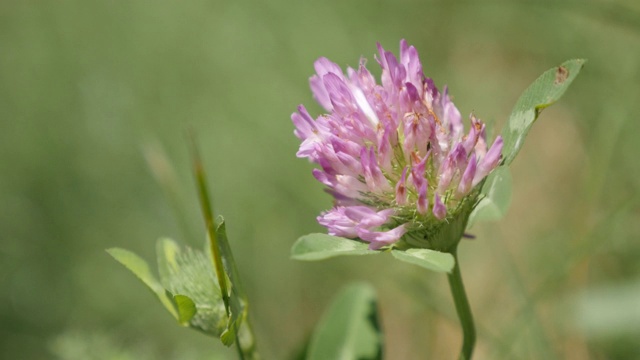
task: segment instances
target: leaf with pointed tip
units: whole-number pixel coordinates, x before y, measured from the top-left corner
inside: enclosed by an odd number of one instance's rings
[[[455,264],[455,259],[451,254],[428,249],[421,249],[413,248],[405,251],[397,250],[392,250],[391,253],[396,259],[412,264],[417,265],[426,269],[438,272],[451,272]]]
[[[365,283],[356,283],[348,286],[337,295],[324,315],[313,333],[309,346],[307,360],[315,360],[334,359],[339,360],[362,359],[382,359],[383,338],[379,323],[375,290],[369,285]]]
[[[296,241],[292,247],[291,252],[291,258],[297,260],[313,261],[318,260],[322,260],[338,256],[349,255],[371,255],[380,253],[379,251],[369,250],[366,243],[354,240],[318,233],[314,233],[303,236]]]
[[[233,288],[232,291],[237,296],[244,299],[246,295],[240,281],[240,278],[236,263],[232,252],[230,246],[226,232],[226,224],[223,217],[219,216],[216,222],[216,232],[223,262],[223,267]]]
[[[226,225],[222,217],[218,217],[217,221],[216,234],[224,269],[229,283],[229,303],[231,312],[231,316],[225,330],[221,336],[221,341],[228,346],[232,345],[237,337],[241,327],[243,326],[243,322],[247,315],[247,302],[246,295],[240,282],[238,269],[231,250],[226,232]],[[240,343],[242,347],[253,346],[253,344]]]
[[[226,326],[220,337],[223,344],[228,346],[236,342],[240,351],[240,358],[253,359],[257,357],[255,343],[247,314],[248,301],[240,283],[239,275],[227,237],[223,218],[214,219],[214,213],[212,208],[203,164],[200,157],[195,136],[191,133],[192,156],[194,173],[198,187],[199,197],[207,232],[207,251],[209,262],[215,269],[212,273],[216,276],[223,302],[227,321]]]
[[[147,262],[134,253],[124,249],[118,248],[112,248],[106,250],[112,257],[135,275],[153,292],[168,311],[177,319],[179,318],[171,298],[167,296],[165,288],[162,286],[151,272]]]
[[[475,207],[469,217],[467,224],[467,229],[471,228],[476,222],[483,221],[493,221],[501,219],[506,213],[511,203],[512,185],[512,178],[508,166],[498,166],[487,178],[481,190],[481,199]]]
[[[249,311],[247,296],[241,283],[238,269],[231,249],[226,231],[226,224],[223,217],[219,216],[216,222],[216,234],[223,264],[229,286],[229,302],[231,313],[231,317],[225,330],[221,335],[220,339],[225,345],[229,346],[238,341],[241,350],[245,359],[255,359],[257,355],[256,350],[256,344],[250,322],[248,321]]]
[[[505,127],[502,132],[504,143],[502,151],[505,165],[509,165],[513,160],[519,151],[529,130],[543,109],[555,103],[564,93],[576,77],[584,65],[586,61],[585,59],[573,59],[565,62],[559,66],[546,71],[527,88],[518,100]]]

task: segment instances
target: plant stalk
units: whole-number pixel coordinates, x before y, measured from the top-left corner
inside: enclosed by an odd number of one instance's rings
[[[196,180],[201,207],[209,241],[211,256],[216,274],[227,316],[230,320],[232,315],[231,310],[230,285],[227,281],[227,273],[224,268],[221,251],[221,246],[216,234],[214,215],[207,186],[205,173],[199,153],[194,134],[190,132],[191,148],[192,154],[194,175]],[[247,317],[243,329],[247,334],[241,344],[241,330],[236,322],[232,326],[236,336],[235,341],[235,345],[240,360],[259,360],[260,358],[255,347],[255,338]],[[235,291],[238,291],[239,287],[236,283]],[[248,338],[249,342],[245,342]]]
[[[229,294],[227,280],[225,276],[222,259],[215,229],[215,223],[214,216],[206,183],[206,177],[194,135],[190,132],[191,138],[191,147],[193,163],[193,169],[198,191],[199,198],[206,228],[207,235],[209,238],[210,250],[212,257],[213,263],[225,308],[228,316],[231,315]]]
[[[448,275],[448,279],[457,314],[460,320],[463,332],[463,342],[459,360],[470,360],[474,349],[476,337],[474,322],[471,310],[464,287],[457,255],[457,245],[451,252],[455,260],[455,264],[452,272]]]

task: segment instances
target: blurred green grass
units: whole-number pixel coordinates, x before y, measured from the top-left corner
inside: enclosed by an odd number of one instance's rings
[[[0,357],[27,359],[61,358],[97,341],[132,351],[160,359],[172,359],[180,349],[191,349],[178,358],[211,358],[214,353],[233,356],[213,340],[177,327],[148,291],[104,253],[106,247],[123,246],[152,259],[155,239],[167,235],[198,247],[204,238],[187,152],[185,130],[191,128],[198,132],[218,214],[225,215],[231,240],[251,301],[259,344],[266,358],[282,359],[298,350],[333,293],[350,280],[370,280],[380,292],[383,324],[387,333],[387,359],[452,358],[461,338],[444,278],[385,259],[340,259],[314,264],[289,261],[289,247],[299,235],[321,230],[314,217],[332,204],[311,175],[311,165],[294,157],[298,145],[289,116],[301,102],[317,114],[307,83],[315,58],[325,55],[342,66],[355,66],[362,55],[374,69],[375,41],[395,51],[402,37],[418,48],[426,72],[440,86],[448,84],[463,115],[471,112],[501,128],[519,94],[537,75],[571,57],[589,58],[586,68],[560,102],[544,112],[514,164],[514,203],[505,221],[476,228],[478,239],[461,246],[460,255],[479,329],[478,359],[626,359],[640,357],[640,325],[611,333],[582,328],[574,299],[639,281],[640,160],[640,121],[640,5],[633,1],[362,1],[345,2],[245,1],[7,1],[0,6]],[[141,149],[151,142],[160,143],[176,166],[181,192],[178,203],[188,231],[184,231],[145,162]]]

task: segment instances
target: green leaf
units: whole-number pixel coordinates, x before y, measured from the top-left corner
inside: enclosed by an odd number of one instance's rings
[[[231,293],[240,298],[245,298],[246,294],[241,284],[239,273],[228,239],[226,232],[226,224],[223,218],[220,216],[217,220],[216,234],[218,239],[218,244],[220,248],[223,267],[230,282],[232,288]]]
[[[197,311],[196,306],[192,299],[185,295],[178,294],[173,297],[174,301],[176,305],[179,316],[178,320],[181,325],[185,326],[189,325],[190,320],[193,318]]]
[[[512,183],[512,178],[508,166],[498,166],[487,178],[481,190],[481,199],[470,215],[467,225],[467,229],[471,228],[474,223],[480,221],[493,221],[501,219],[506,213],[511,203]]]
[[[405,251],[397,250],[392,250],[391,253],[396,259],[412,264],[417,265],[432,271],[449,273],[454,268],[455,260],[451,254],[428,249],[415,249],[409,249]]]
[[[311,261],[322,260],[338,256],[347,255],[369,255],[378,254],[380,251],[368,250],[368,244],[359,241],[318,233],[313,233],[301,237],[295,242],[291,249],[291,258],[297,260]]]
[[[237,335],[237,330],[234,329],[235,325],[228,327],[223,331],[223,332],[220,337],[221,342],[226,346],[231,346],[235,342]]]
[[[167,310],[177,319],[180,319],[171,298],[167,296],[165,288],[162,286],[151,272],[147,262],[134,253],[124,249],[118,248],[112,248],[106,250],[113,258],[124,266],[140,279],[158,298]]]
[[[221,293],[211,262],[204,252],[186,247],[182,250],[172,239],[159,239],[156,246],[158,265],[162,284],[170,294],[178,314],[177,319],[181,325],[185,325],[213,336],[220,336],[227,326],[228,321]]]
[[[229,283],[229,303],[231,312],[229,321],[225,330],[221,336],[221,341],[228,346],[232,345],[236,339],[246,317],[248,312],[247,305],[247,299],[241,284],[237,267],[228,240],[226,232],[226,226],[223,218],[219,217],[217,223],[216,234],[224,269]],[[240,344],[242,348],[254,346],[252,338],[248,344],[246,340]]]
[[[323,360],[382,359],[383,339],[379,324],[375,291],[369,284],[357,283],[347,287],[337,295],[317,326],[311,339],[307,360]]]
[[[160,279],[167,279],[179,270],[179,265],[177,259],[180,252],[180,249],[177,243],[171,239],[167,238],[162,238],[157,241],[156,245],[156,249],[158,268],[160,275]]]
[[[227,237],[224,220],[221,216],[216,221],[211,203],[203,164],[200,158],[196,140],[192,132],[191,137],[193,168],[197,184],[202,213],[205,221],[207,233],[207,251],[209,263],[214,269],[212,273],[217,279],[226,316],[226,326],[220,337],[223,344],[230,346],[235,342],[240,352],[240,357],[244,359],[253,359],[257,357],[255,342],[248,317],[248,302],[240,281],[239,275]]]
[[[519,151],[530,128],[537,118],[542,110],[556,102],[563,94],[576,77],[586,61],[583,59],[573,59],[565,62],[559,66],[551,69],[545,72],[526,89],[517,102],[505,127],[502,132],[504,143],[502,152],[504,159],[504,164],[509,165],[513,160]]]
[[[221,216],[216,221],[211,203],[203,165],[199,153],[195,136],[191,133],[191,145],[194,173],[198,187],[199,198],[207,232],[207,249],[209,264],[216,268],[212,273],[216,278],[222,297],[227,321],[226,326],[220,338],[224,345],[230,346],[235,342],[240,352],[240,357],[244,359],[254,359],[258,357],[252,331],[248,317],[248,302],[241,285],[239,275],[227,237],[224,220]]]

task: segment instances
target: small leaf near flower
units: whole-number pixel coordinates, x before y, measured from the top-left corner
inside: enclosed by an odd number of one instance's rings
[[[238,271],[228,240],[225,223],[223,217],[218,217],[216,223],[217,225],[215,230],[224,270],[230,292],[229,296],[230,316],[228,320],[227,326],[221,336],[221,340],[225,345],[230,346],[238,338],[241,327],[250,325],[244,321],[248,315],[247,300],[246,295],[241,285]],[[241,347],[250,347],[254,346],[254,339],[246,339],[249,341],[244,341],[240,343]]]
[[[543,109],[555,103],[564,93],[576,77],[584,65],[586,61],[585,59],[574,59],[565,62],[559,66],[546,71],[527,88],[518,100],[502,133],[504,144],[502,151],[505,165],[509,165],[513,160],[519,151],[529,130]]]
[[[313,233],[301,237],[295,242],[291,250],[291,258],[297,260],[311,261],[322,260],[338,256],[351,255],[372,255],[380,252],[368,249],[369,245],[366,243],[340,237],[317,233]]]
[[[451,272],[455,264],[455,259],[451,254],[428,249],[419,249],[415,248],[413,249],[409,249],[405,251],[397,250],[392,250],[391,253],[396,259],[434,271],[439,272]]]
[[[511,202],[512,184],[512,178],[508,166],[500,166],[492,172],[487,179],[483,186],[481,193],[481,199],[476,206],[470,215],[467,225],[467,229],[471,228],[476,222],[485,221],[493,221],[501,219],[506,213]]]

